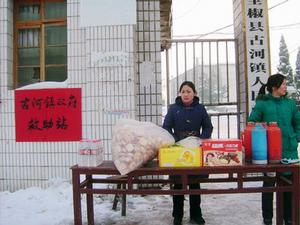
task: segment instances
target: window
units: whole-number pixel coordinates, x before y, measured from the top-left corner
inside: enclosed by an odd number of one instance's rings
[[[42,81],[64,81],[67,77],[67,28],[66,24],[67,20],[67,8],[65,0],[15,0],[14,9],[14,28],[14,46],[17,46],[14,50],[14,86],[18,87]]]

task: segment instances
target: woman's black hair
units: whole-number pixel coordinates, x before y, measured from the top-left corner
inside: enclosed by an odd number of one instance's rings
[[[183,86],[187,85],[188,86],[192,89],[194,93],[197,93],[195,87],[194,83],[190,81],[184,81],[181,85],[179,91],[180,93],[181,91],[183,87]]]
[[[287,77],[279,73],[276,74],[272,75],[268,78],[268,79],[266,84],[263,84],[259,91],[259,94],[266,94],[265,89],[266,88],[269,93],[272,93],[273,91],[273,87],[279,88],[282,84],[283,82],[286,78]]]

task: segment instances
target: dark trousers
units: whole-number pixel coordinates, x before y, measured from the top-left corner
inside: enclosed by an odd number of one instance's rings
[[[202,216],[201,208],[200,207],[201,199],[200,195],[189,195],[190,213],[190,217],[193,218],[197,217]],[[173,195],[173,214],[172,212],[173,217],[183,217],[184,209],[184,195]],[[189,184],[189,188],[192,189],[200,189],[200,184],[198,183],[194,183],[196,184]],[[174,187],[174,189],[182,189],[182,184],[175,184]]]
[[[273,217],[273,194],[272,192],[268,193],[264,192],[266,193],[262,193],[262,214],[264,219],[272,219]],[[291,197],[292,197],[290,192],[284,192],[283,195],[283,217],[285,221],[291,220],[292,215],[291,212],[292,212],[291,205]],[[273,187],[275,186],[275,182],[270,181],[266,181],[264,182],[263,183],[263,187]],[[290,176],[285,176],[289,179],[292,177]]]

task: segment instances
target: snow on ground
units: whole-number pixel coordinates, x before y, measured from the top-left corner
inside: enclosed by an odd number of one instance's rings
[[[73,225],[72,185],[66,180],[57,179],[51,181],[50,187],[46,189],[42,189],[37,187],[32,187],[24,190],[20,190],[13,193],[7,192],[0,192],[0,225]],[[127,216],[122,218],[119,203],[116,211],[111,210],[114,195],[108,195],[98,196],[93,199],[95,199],[94,207],[95,217],[95,225],[167,225],[172,224],[172,197],[167,195],[161,196],[127,196]],[[234,194],[202,195],[202,211],[207,225],[262,225],[260,199],[261,194],[251,194]],[[185,202],[185,212],[183,224],[190,225],[189,220],[189,213],[188,199]],[[86,204],[85,199],[82,200],[83,216],[83,221],[85,225],[87,224],[86,213]],[[229,183],[223,184],[201,184],[203,188],[208,185],[234,185]],[[250,185],[262,185],[259,182]]]

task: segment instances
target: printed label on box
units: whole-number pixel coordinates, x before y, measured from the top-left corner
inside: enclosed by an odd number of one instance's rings
[[[206,166],[227,166],[242,165],[242,151],[234,151],[236,152],[231,151],[227,151],[209,150],[203,150],[203,165]]]
[[[234,151],[238,151],[242,149],[242,140],[238,139],[207,139],[202,142],[202,147],[203,149],[218,150]]]
[[[200,147],[196,148],[185,148],[181,146],[171,146],[171,147],[159,149],[159,166],[162,167],[197,167],[202,166],[202,154],[201,149]]]

